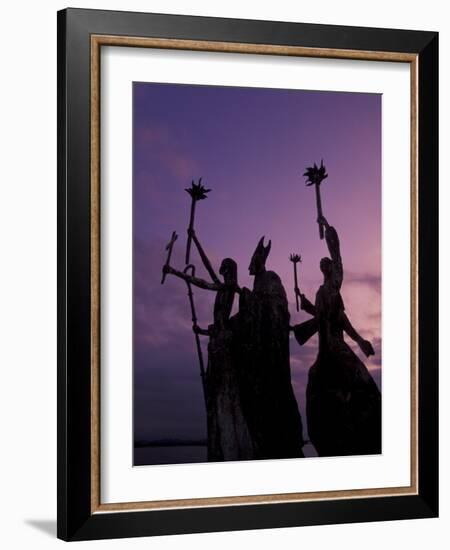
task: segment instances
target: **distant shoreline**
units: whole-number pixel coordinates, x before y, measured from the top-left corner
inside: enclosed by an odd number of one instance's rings
[[[134,442],[134,448],[155,447],[169,447],[192,446],[207,446],[207,440],[190,440],[162,439],[160,440],[139,440]]]

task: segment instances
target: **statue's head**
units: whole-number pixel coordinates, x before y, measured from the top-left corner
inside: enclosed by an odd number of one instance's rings
[[[265,264],[271,248],[271,239],[266,247],[264,244],[264,235],[259,241],[251,260],[249,267],[249,271],[250,275],[256,275],[265,271]]]
[[[332,260],[328,257],[323,257],[320,261],[320,268],[322,272],[324,275],[325,279],[329,277],[331,275],[332,271]]]
[[[237,283],[237,263],[233,259],[229,258],[225,258],[222,262],[220,267],[219,272],[223,277],[225,282],[233,282]]]

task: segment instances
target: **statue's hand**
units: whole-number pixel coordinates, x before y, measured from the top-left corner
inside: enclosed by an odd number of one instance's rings
[[[199,334],[201,333],[201,329],[200,328],[197,324],[193,324],[193,331],[195,334]]]
[[[367,340],[361,340],[361,343],[360,341],[359,345],[364,354],[368,357],[375,354],[372,344]]]
[[[323,215],[318,217],[317,222],[318,224],[322,225],[327,228],[329,227],[329,225],[325,217]]]
[[[172,273],[173,270],[172,269],[170,265],[166,264],[162,267],[163,274],[167,274]]]

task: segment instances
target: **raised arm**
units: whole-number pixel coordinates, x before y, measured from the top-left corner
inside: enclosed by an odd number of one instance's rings
[[[197,248],[202,261],[211,278],[213,282],[217,284],[221,284],[221,283],[212,266],[205,252],[198,239],[194,230],[188,229],[188,233],[193,240]]]
[[[343,280],[343,265],[340,250],[340,244],[338,235],[336,229],[328,224],[326,219],[323,215],[320,219],[320,223],[325,227],[325,237],[326,241],[333,265],[333,276],[335,288],[339,290],[341,288]]]
[[[221,283],[211,283],[199,278],[187,274],[177,270],[167,265],[163,267],[163,272],[174,275],[179,278],[184,280],[200,288],[213,291],[217,291],[223,289],[224,285]]]
[[[299,289],[296,289],[296,293],[300,298],[300,306],[302,310],[308,313],[313,316],[317,315],[316,314],[316,309],[314,305],[307,299],[305,295],[300,293]]]
[[[361,350],[367,357],[375,353],[371,343],[367,340],[363,339],[351,324],[345,312],[342,312],[341,315],[343,329],[350,338],[358,344]]]

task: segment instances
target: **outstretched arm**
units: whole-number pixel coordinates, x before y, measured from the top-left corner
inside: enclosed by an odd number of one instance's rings
[[[335,287],[340,290],[343,280],[343,265],[340,250],[340,244],[338,235],[336,229],[329,225],[325,217],[321,216],[318,221],[325,227],[325,237],[326,241],[333,264],[333,275]]]
[[[194,333],[201,335],[209,336],[210,334],[208,329],[204,329],[200,328],[196,323],[195,325],[194,323],[193,328]]]
[[[346,314],[342,311],[342,322],[344,330],[350,338],[358,344],[361,350],[367,357],[375,354],[374,350],[371,343],[367,340],[363,339],[351,324]]]
[[[188,229],[188,235],[190,235],[194,242],[197,248],[202,261],[211,278],[213,282],[217,284],[221,284],[219,279],[214,270],[205,252],[198,239],[194,230]]]
[[[304,345],[318,330],[318,320],[314,317],[306,321],[297,325],[290,327],[290,329],[293,333],[299,345]]]
[[[224,285],[221,283],[210,283],[202,279],[187,274],[177,270],[167,265],[163,267],[163,272],[174,275],[179,278],[184,280],[200,288],[208,290],[217,291],[223,289]]]

